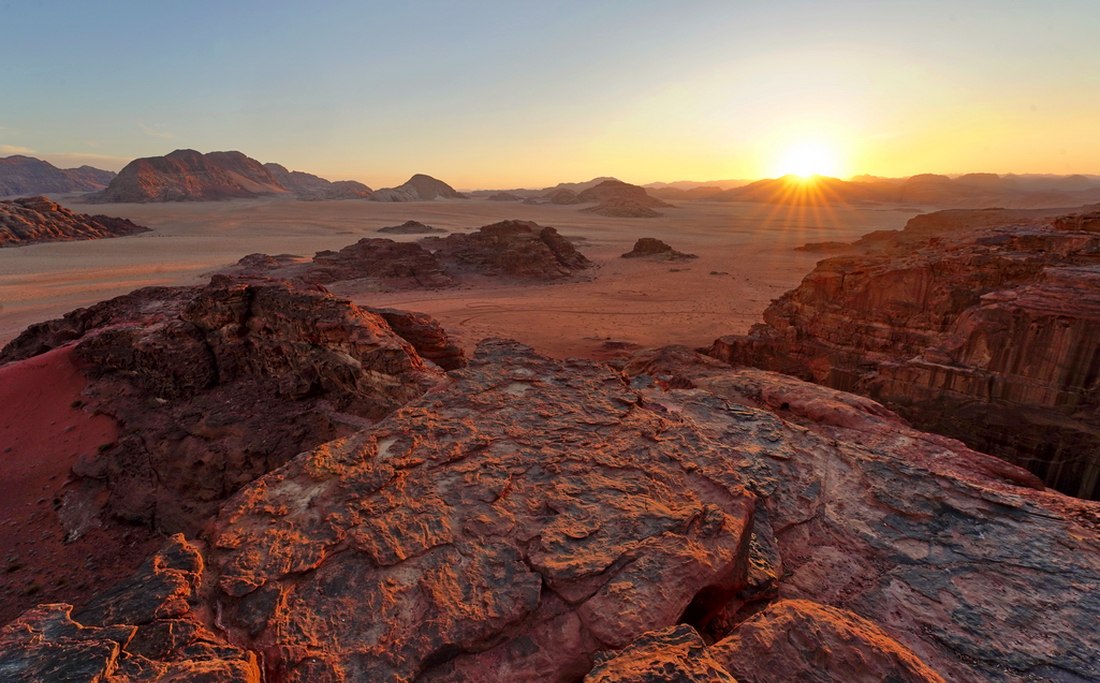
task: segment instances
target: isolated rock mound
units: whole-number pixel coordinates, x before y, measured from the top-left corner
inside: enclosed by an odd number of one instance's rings
[[[471,233],[453,233],[444,238],[430,237],[421,241],[449,271],[457,274],[470,273],[489,276],[501,276],[524,280],[554,280],[567,278],[591,266],[591,262],[552,227],[544,227],[530,221],[508,220],[482,227]]]
[[[429,201],[439,199],[466,199],[466,195],[458,192],[452,187],[444,182],[424,174],[416,174],[403,184],[394,188],[384,188],[376,191],[368,198],[373,201],[403,202],[410,201]]]
[[[148,232],[148,228],[135,224],[127,219],[76,213],[43,196],[37,196],[0,202],[0,247],[17,246],[45,242],[109,238]]]
[[[689,260],[698,257],[693,254],[689,254],[677,251],[659,239],[653,238],[639,238],[635,243],[631,251],[621,255],[622,258],[651,258],[667,260]]]
[[[105,188],[116,174],[89,166],[67,169],[60,169],[46,161],[22,155],[14,155],[0,159],[0,197],[52,193],[87,192]]]
[[[237,198],[249,198],[265,195],[287,194],[288,190],[259,162],[237,151],[201,153],[194,150],[181,149],[164,156],[137,159],[127,164],[103,191],[86,196],[86,201],[103,202],[149,202],[217,200]]]
[[[117,521],[141,525],[149,536],[158,531],[196,533],[232,492],[304,450],[360,429],[423,393],[443,377],[442,370],[427,362],[414,350],[417,344],[454,368],[462,364],[461,353],[430,318],[389,313],[414,340],[406,341],[383,317],[316,289],[281,282],[236,280],[217,276],[207,287],[147,288],[30,328],[0,353],[0,361],[34,363],[39,353],[67,344],[88,381],[81,400],[85,410],[108,416],[118,425],[116,441],[76,459],[69,482],[58,481],[53,496],[63,513],[63,537],[43,541],[35,551],[48,556],[50,544],[77,538],[89,528],[104,528],[112,538],[136,531]],[[35,558],[19,557],[20,564],[31,566]]]
[[[870,234],[858,242],[865,254],[822,260],[798,287],[777,300],[747,337],[723,337],[715,342],[709,353],[726,361],[777,370],[884,401],[919,426],[962,439],[970,445],[1021,464],[1064,492],[1088,498],[1100,498],[1100,378],[1092,350],[1100,346],[1100,235],[1089,230],[1088,212],[1052,220],[1034,212],[954,211],[916,217],[903,232]]]
[[[644,188],[616,180],[606,180],[579,193],[576,197],[576,203],[586,203],[597,202],[596,206],[586,208],[581,211],[616,217],[655,217],[663,215],[653,209],[673,206],[649,195]]]
[[[371,188],[356,181],[338,181],[332,182],[318,176],[299,171],[291,171],[279,164],[273,163],[265,163],[264,168],[268,170],[277,182],[288,190],[295,193],[299,199],[308,200],[356,199],[369,197],[372,193]]]
[[[409,220],[399,225],[393,226],[386,226],[378,229],[377,232],[389,234],[436,234],[447,233],[447,230],[430,226],[414,220]]]

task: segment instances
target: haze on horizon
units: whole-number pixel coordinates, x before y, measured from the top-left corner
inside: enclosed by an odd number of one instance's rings
[[[537,187],[604,174],[635,182],[767,177],[787,172],[786,159],[806,148],[819,151],[830,174],[902,176],[925,172],[1099,173],[1100,169],[1100,44],[1095,39],[1100,5],[1092,0],[1063,0],[1058,3],[930,0],[882,3],[787,0],[765,3],[640,1],[596,3],[432,2],[382,3],[339,0],[321,10],[299,3],[111,3],[107,6],[73,2],[5,3],[8,32],[0,46],[0,62],[7,64],[0,107],[0,156],[24,152],[66,167],[86,163],[116,171],[130,159],[187,147],[205,151],[231,149],[334,179],[359,179],[375,187],[398,184],[414,172],[427,172],[460,187]]]

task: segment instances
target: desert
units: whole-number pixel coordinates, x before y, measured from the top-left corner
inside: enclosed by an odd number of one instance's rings
[[[635,3],[218,3],[201,0],[140,7],[6,3],[0,141],[0,683],[1100,683],[1100,106],[1093,75],[1100,72],[1100,7],[1088,2],[994,4],[983,0]]]

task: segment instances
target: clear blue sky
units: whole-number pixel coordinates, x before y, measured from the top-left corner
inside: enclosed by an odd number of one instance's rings
[[[772,173],[790,151],[808,145],[823,152],[837,172],[900,175],[925,171],[1100,172],[1100,1],[816,1],[452,2],[0,2],[0,155],[24,151],[66,165],[85,163],[116,169],[130,159],[188,147],[203,151],[238,149],[251,156],[334,178],[357,178],[375,186],[398,183],[413,172],[427,172],[464,187],[540,185],[607,174],[633,181],[758,177]]]

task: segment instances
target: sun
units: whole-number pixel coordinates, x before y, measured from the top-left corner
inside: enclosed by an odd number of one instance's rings
[[[786,150],[777,167],[777,174],[781,176],[794,175],[802,179],[807,180],[815,176],[836,176],[840,174],[840,164],[838,156],[832,147],[820,141],[804,141],[793,145]]]

